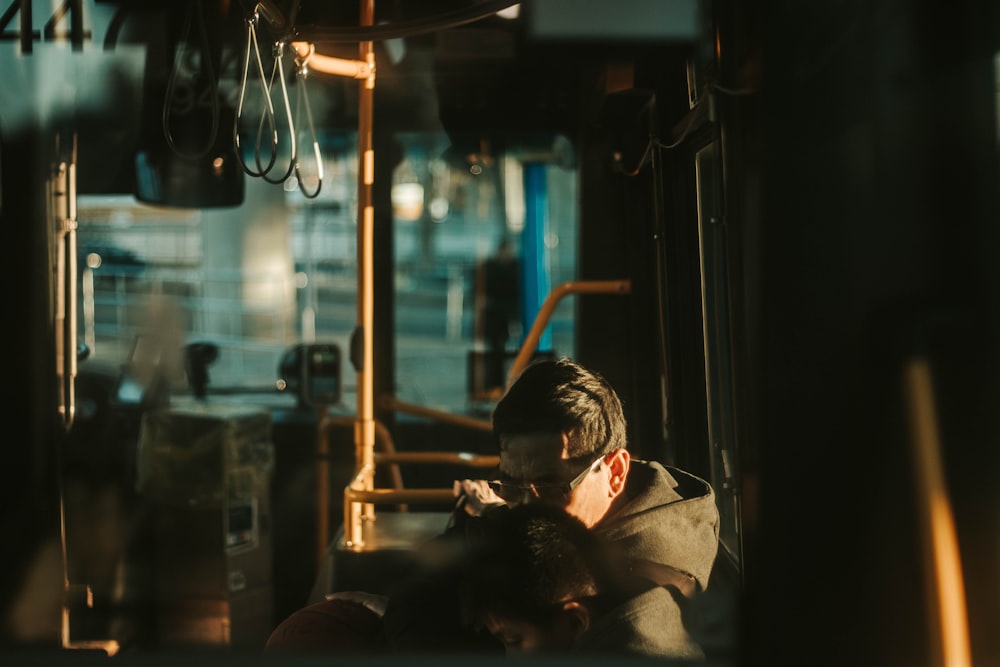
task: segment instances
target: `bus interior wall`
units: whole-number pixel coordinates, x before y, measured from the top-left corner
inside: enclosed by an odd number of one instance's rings
[[[757,374],[752,389],[759,411],[755,458],[743,460],[745,478],[759,484],[757,516],[746,536],[747,623],[744,638],[752,654],[815,656],[820,645],[830,665],[860,659],[871,664],[936,664],[934,639],[913,634],[925,625],[932,602],[918,582],[929,554],[920,550],[919,489],[913,483],[913,433],[907,422],[905,368],[917,358],[932,366],[947,487],[951,490],[969,604],[972,664],[993,665],[1000,660],[997,635],[985,627],[998,616],[998,505],[981,494],[997,487],[998,463],[995,427],[988,416],[997,400],[998,264],[985,256],[997,247],[998,181],[997,118],[990,63],[1000,45],[996,5],[965,1],[940,14],[927,3],[884,2],[842,13],[832,6],[771,13],[764,24],[764,154],[763,216],[755,264],[759,266]],[[842,645],[833,634],[852,638]]]

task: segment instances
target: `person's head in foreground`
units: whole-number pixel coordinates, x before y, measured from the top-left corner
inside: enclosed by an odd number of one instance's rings
[[[485,628],[503,643],[508,653],[565,653],[573,651],[576,643],[591,627],[603,611],[619,599],[622,591],[604,543],[580,521],[560,508],[551,505],[532,503],[487,515],[481,525],[481,532],[473,545],[469,566],[463,576],[462,600],[466,619],[470,624]]]
[[[629,469],[626,424],[621,402],[615,391],[600,375],[566,358],[536,362],[525,369],[498,403],[493,413],[493,431],[499,447],[500,461],[498,479],[489,482],[493,492],[511,506],[527,503],[543,503],[561,507],[590,527],[600,521],[624,488]]]

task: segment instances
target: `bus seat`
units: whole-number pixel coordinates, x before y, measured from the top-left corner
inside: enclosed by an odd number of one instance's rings
[[[450,519],[450,512],[408,512],[402,513],[380,512],[375,520],[364,524],[364,546],[359,549],[347,548],[342,525],[327,550],[318,571],[308,602],[313,605],[322,601],[328,593],[354,590],[385,594],[416,564],[416,548],[445,531]]]
[[[380,617],[360,603],[336,599],[317,602],[295,612],[279,623],[269,636],[264,648],[265,652],[317,652],[332,649],[370,653],[385,650],[385,641]]]

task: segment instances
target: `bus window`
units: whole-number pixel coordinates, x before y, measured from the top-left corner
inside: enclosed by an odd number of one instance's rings
[[[209,391],[274,391],[280,357],[293,343],[318,341],[332,343],[345,350],[356,321],[356,164],[353,135],[327,136],[324,141],[325,181],[319,196],[310,200],[296,191],[294,178],[282,186],[249,177],[246,182],[246,200],[236,208],[184,209],[145,205],[126,195],[79,195],[80,339],[88,343],[92,359],[117,364],[125,360],[136,336],[155,333],[169,358],[189,342],[204,341],[219,346],[219,356],[211,366]],[[162,367],[177,390],[185,383],[179,357]]]
[[[394,170],[392,187],[394,252],[395,256],[396,388],[398,400],[459,412],[488,410],[505,383],[508,372],[541,303],[553,287],[576,278],[576,248],[577,226],[575,169],[544,162],[529,161],[513,141],[514,149],[494,152],[488,141],[465,142],[479,151],[459,151],[444,133],[398,133],[404,156]],[[574,312],[571,298],[560,303],[538,346],[538,352],[572,357]]]

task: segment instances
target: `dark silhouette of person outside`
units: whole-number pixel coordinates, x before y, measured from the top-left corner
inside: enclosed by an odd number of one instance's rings
[[[479,292],[483,301],[483,334],[486,344],[486,357],[484,383],[486,389],[503,388],[506,383],[505,363],[507,343],[510,337],[511,324],[519,320],[520,287],[519,262],[507,238],[502,238],[495,253],[484,262],[480,276],[481,283]]]

